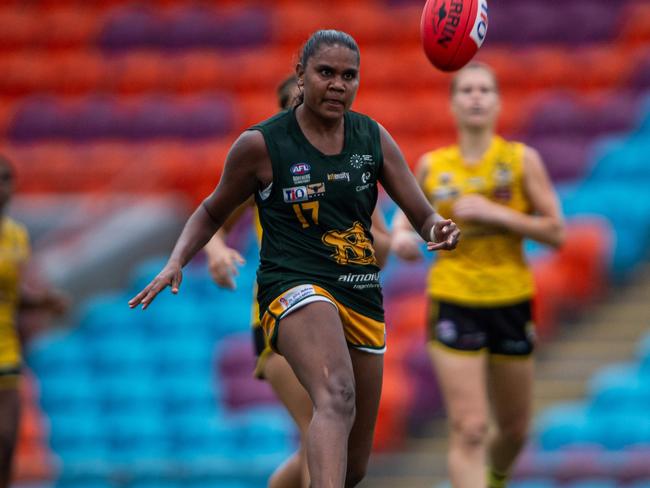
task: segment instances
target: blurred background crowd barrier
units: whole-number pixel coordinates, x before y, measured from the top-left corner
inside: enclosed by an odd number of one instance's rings
[[[257,250],[246,222],[238,228],[231,240],[247,257],[235,292],[219,290],[210,280],[201,256],[188,266],[181,295],[160,297],[146,313],[128,310],[126,300],[158,271],[190,209],[212,190],[219,179],[227,149],[240,131],[276,112],[275,86],[293,70],[301,44],[318,28],[340,28],[355,36],[361,47],[361,87],[354,109],[376,118],[393,134],[412,166],[423,152],[454,141],[455,129],[448,111],[448,76],[431,68],[419,44],[419,17],[423,2],[410,0],[256,1],[189,2],[177,0],[143,1],[3,0],[0,5],[0,149],[17,165],[18,187],[11,214],[28,225],[33,239],[36,273],[74,293],[78,305],[62,328],[40,330],[37,318],[24,318],[27,370],[23,390],[24,409],[17,459],[18,483],[77,488],[215,486],[222,488],[260,488],[269,474],[297,446],[294,426],[265,383],[253,379],[249,323]],[[556,253],[527,245],[539,289],[534,311],[542,345],[618,287],[624,286],[649,258],[650,240],[650,2],[641,0],[492,0],[488,38],[478,58],[495,68],[503,97],[500,133],[538,148],[559,191],[568,222],[567,244]],[[589,382],[589,396],[582,403],[561,404],[538,414],[535,435],[520,468],[519,487],[552,488],[564,481],[578,487],[650,486],[650,335],[626,364],[606,365]],[[399,451],[413,433],[443,411],[424,345],[424,281],[428,262],[408,266],[391,259],[383,274],[389,338],[384,388],[375,445],[378,452]],[[379,203],[389,219],[395,206],[384,196]]]

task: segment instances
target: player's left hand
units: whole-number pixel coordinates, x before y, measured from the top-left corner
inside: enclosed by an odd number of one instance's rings
[[[453,207],[453,216],[461,220],[474,223],[491,224],[497,224],[503,209],[501,205],[495,203],[483,196],[475,194],[471,194],[459,198]]]
[[[169,286],[173,294],[177,294],[179,290],[182,280],[182,265],[170,261],[165,266],[161,272],[141,291],[128,302],[129,308],[134,308],[139,305],[142,305],[142,309],[146,309],[160,292]]]
[[[435,223],[431,230],[431,237],[433,240],[427,243],[427,248],[429,251],[442,250],[451,250],[455,248],[460,238],[460,230],[452,220],[448,219],[444,219]]]

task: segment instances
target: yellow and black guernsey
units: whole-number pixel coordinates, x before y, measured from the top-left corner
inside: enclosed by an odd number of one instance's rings
[[[499,228],[456,220],[463,232],[463,236],[457,248],[452,253],[441,253],[431,269],[428,287],[429,294],[435,299],[467,306],[482,307],[506,306],[530,299],[533,293],[533,282],[531,272],[524,255],[522,245],[523,237]],[[520,212],[530,213],[530,205],[525,192],[523,180],[524,166],[524,145],[495,136],[481,161],[471,165],[465,164],[457,144],[425,154],[426,176],[422,186],[425,193],[441,215],[453,217],[453,205],[463,195],[478,194],[494,202]]]
[[[336,300],[345,306],[372,319],[383,322],[383,311],[379,272],[370,231],[372,214],[377,200],[377,180],[383,163],[378,124],[367,116],[347,111],[344,116],[344,144],[342,152],[336,155],[325,155],[309,142],[298,125],[294,109],[281,113],[251,128],[263,134],[272,164],[273,180],[270,187],[255,196],[263,231],[258,274],[258,298],[261,316],[272,301],[294,286],[308,283],[319,286],[331,293]]]
[[[0,219],[0,389],[6,387],[15,387],[20,370],[21,364],[20,344],[16,330],[15,317],[19,299],[21,267],[27,262],[30,254],[29,236],[26,230],[22,225],[7,217]]]

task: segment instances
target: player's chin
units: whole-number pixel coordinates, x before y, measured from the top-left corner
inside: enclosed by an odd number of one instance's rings
[[[326,102],[322,104],[321,108],[321,112],[324,117],[329,118],[338,118],[342,116],[347,109],[346,104],[340,103],[326,101]]]

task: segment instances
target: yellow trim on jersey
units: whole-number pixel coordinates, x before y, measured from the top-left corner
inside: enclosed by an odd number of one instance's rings
[[[521,143],[509,142],[495,135],[482,160],[470,165],[465,162],[457,145],[445,147],[425,154],[426,173],[422,186],[424,192],[440,214],[454,219],[461,229],[462,238],[455,250],[448,253],[440,253],[431,269],[428,281],[428,293],[432,298],[469,306],[500,306],[530,299],[533,293],[532,274],[523,254],[522,237],[497,227],[469,222],[464,222],[453,215],[453,207],[460,197],[472,194],[480,195],[493,202],[523,213],[530,213],[530,206],[523,184],[525,146]]]
[[[278,325],[282,318],[310,302],[315,301],[326,301],[331,303],[336,307],[343,325],[346,341],[350,347],[374,353],[383,353],[385,349],[385,324],[357,312],[347,307],[335,299],[333,295],[323,288],[316,285],[306,284],[291,288],[273,300],[264,314],[261,323],[273,351],[277,352],[277,341]]]

